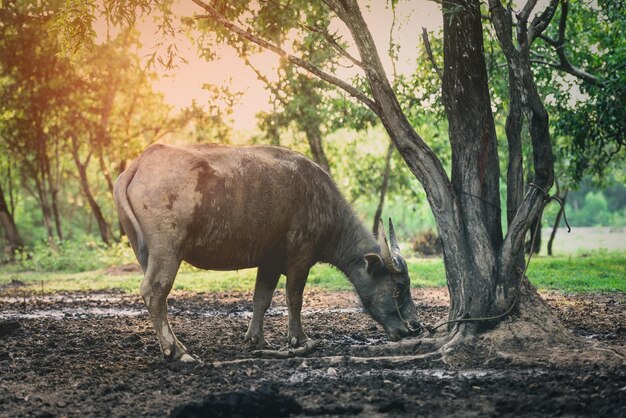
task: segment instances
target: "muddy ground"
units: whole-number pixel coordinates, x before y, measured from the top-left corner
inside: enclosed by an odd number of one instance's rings
[[[242,341],[252,309],[250,293],[174,294],[168,303],[174,330],[190,351],[205,362],[203,366],[183,367],[163,362],[143,304],[138,296],[115,293],[36,295],[21,294],[17,285],[12,289],[0,289],[0,416],[246,416],[478,416],[626,416],[626,369],[581,362],[573,367],[556,364],[522,368],[505,365],[459,369],[439,363],[414,362],[395,364],[385,361],[357,364],[342,357],[328,358],[358,353],[359,347],[386,344],[382,330],[360,308],[355,294],[348,292],[324,292],[308,289],[305,300],[304,323],[309,336],[320,341],[319,349],[307,357],[282,360],[253,358]],[[573,333],[597,345],[622,353],[626,353],[626,294],[567,295],[543,294]],[[447,295],[445,289],[418,289],[413,292],[425,322],[432,324],[446,317]],[[267,340],[279,349],[286,341],[286,311],[283,292],[277,292],[265,326]]]

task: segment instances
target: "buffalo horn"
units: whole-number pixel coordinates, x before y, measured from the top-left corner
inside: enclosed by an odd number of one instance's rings
[[[395,273],[399,273],[401,272],[391,253],[384,228],[384,223],[379,218],[378,238],[380,247],[381,255],[384,263],[390,272]]]
[[[391,245],[391,251],[393,255],[400,255],[400,250],[391,218],[389,218],[390,241]]]

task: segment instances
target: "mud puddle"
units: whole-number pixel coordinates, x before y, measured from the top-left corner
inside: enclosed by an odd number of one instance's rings
[[[99,307],[81,308],[69,307],[67,308],[29,309],[7,309],[0,311],[0,320],[17,319],[65,319],[69,318],[82,319],[94,319],[100,317],[127,317],[148,316],[146,309],[133,308]],[[248,310],[232,310],[228,311],[216,310],[194,311],[173,309],[169,308],[169,315],[179,315],[193,317],[205,317],[210,318],[229,317],[252,318],[252,311]],[[308,316],[322,314],[343,314],[360,313],[364,311],[360,308],[353,308],[323,309],[319,308],[313,309],[305,309],[302,310],[302,316]],[[269,308],[266,313],[266,317],[278,316],[283,317],[288,316],[288,311],[286,307]]]

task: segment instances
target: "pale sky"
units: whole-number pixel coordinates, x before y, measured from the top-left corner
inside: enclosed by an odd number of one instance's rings
[[[221,85],[230,84],[234,91],[240,91],[244,93],[232,116],[236,129],[250,130],[255,126],[256,120],[254,116],[259,110],[269,110],[269,96],[252,71],[246,67],[231,48],[224,47],[218,61],[207,62],[198,57],[195,47],[185,38],[179,38],[176,43],[188,63],[180,63],[178,69],[166,77],[162,76],[154,87],[164,93],[166,101],[178,109],[188,106],[194,98],[201,105],[207,103],[208,93],[201,88],[204,83]],[[429,30],[437,30],[443,24],[438,5],[431,1],[421,0],[399,1],[396,14],[397,22],[394,37],[401,47],[397,67],[399,73],[409,73],[413,70],[417,56],[417,46],[421,39],[422,25]],[[391,63],[387,53],[392,16],[391,11],[384,0],[362,1],[362,11],[375,40],[382,60],[389,76],[391,73]],[[140,27],[142,44],[147,55],[157,42],[154,24],[145,22]],[[190,0],[179,0],[174,9],[176,15],[191,16],[195,13],[202,14],[202,10]],[[269,51],[255,58],[255,63],[269,69],[277,63],[277,57]],[[338,29],[346,35],[345,39],[352,43],[347,30],[338,20],[330,30]],[[348,77],[349,73],[339,74],[344,78]],[[351,50],[354,56],[358,55],[355,50]]]

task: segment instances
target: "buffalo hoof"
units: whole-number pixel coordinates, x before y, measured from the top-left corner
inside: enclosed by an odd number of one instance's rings
[[[200,360],[189,354],[187,352],[184,346],[181,342],[177,342],[172,348],[168,348],[163,350],[163,354],[167,362],[174,363],[186,363],[190,364],[197,363],[202,363]]]
[[[263,336],[246,334],[244,341],[248,343],[248,348],[252,350],[262,350],[268,348],[268,345],[265,340]]]
[[[296,348],[305,345],[308,341],[312,341],[305,335],[302,335],[298,336],[288,336],[288,339],[289,347],[294,348]]]
[[[193,356],[187,353],[185,353],[176,361],[184,363],[202,363],[200,360]]]

